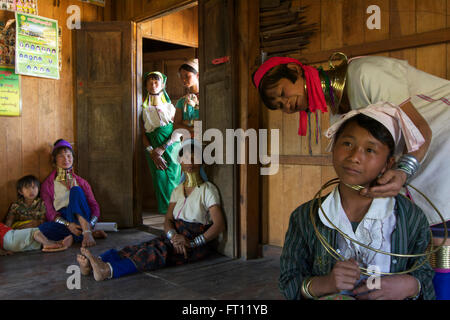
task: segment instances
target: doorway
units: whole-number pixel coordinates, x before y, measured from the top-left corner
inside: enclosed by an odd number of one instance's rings
[[[186,59],[198,58],[198,14],[197,5],[164,16],[156,19],[151,19],[137,23],[138,37],[138,52],[137,56],[138,68],[137,74],[145,75],[148,71],[159,71],[167,76],[166,90],[174,106],[177,101],[187,93],[178,75],[179,68]],[[142,187],[137,189],[142,205],[142,222],[151,232],[160,233],[164,230],[164,215],[157,213],[157,203],[150,171],[142,153],[139,160],[140,174],[137,175]],[[142,83],[142,77],[137,76],[139,94],[143,98],[138,98],[139,108],[147,93]],[[139,127],[143,124],[139,121]]]
[[[192,2],[181,8],[171,11],[161,12],[154,16],[136,22],[136,70],[134,88],[136,105],[135,132],[134,174],[135,206],[137,213],[135,221],[143,223],[142,211],[144,199],[144,185],[143,164],[145,160],[142,139],[141,105],[143,100],[144,48],[145,43],[152,45],[164,45],[165,49],[158,52],[149,52],[150,57],[168,62],[159,65],[168,77],[168,81],[175,80],[177,90],[182,89],[181,84],[176,84],[178,69],[184,59],[195,57],[199,59],[200,89],[200,110],[201,132],[205,133],[210,129],[225,136],[227,129],[236,129],[238,121],[237,103],[237,61],[233,57],[236,52],[236,43],[233,37],[234,31],[234,1],[224,0],[204,0],[196,2]],[[239,256],[238,248],[239,212],[238,168],[236,164],[219,164],[208,165],[205,169],[210,181],[215,184],[219,191],[222,208],[226,222],[226,230],[218,239],[219,244],[217,251],[229,257],[235,258]],[[150,221],[162,231],[162,216],[159,221]],[[178,54],[171,63],[170,54]],[[144,42],[145,39],[166,43]],[[184,46],[184,48],[172,47],[172,45]],[[178,95],[175,91],[171,101]],[[168,45],[174,50],[166,50]],[[203,144],[208,144],[208,140],[203,140]]]
[[[237,107],[238,85],[236,42],[234,38],[234,0],[204,0],[197,2],[191,2],[182,8],[163,12],[136,21],[84,22],[81,29],[76,31],[77,69],[76,87],[77,113],[77,138],[79,149],[89,150],[78,157],[79,173],[92,183],[98,202],[102,204],[102,221],[118,222],[119,228],[142,227],[144,192],[151,193],[151,183],[144,184],[146,166],[142,138],[141,106],[143,101],[144,46],[149,46],[148,61],[152,69],[159,69],[168,75],[172,100],[183,94],[181,84],[177,84],[179,64],[186,59],[198,56],[200,76],[200,107],[201,132],[205,133],[210,129],[225,138],[227,129],[236,129],[239,115]],[[225,164],[219,163],[206,167],[207,178],[218,187],[226,223],[226,230],[219,238],[218,251],[229,257],[238,258],[239,208],[238,168],[236,163]],[[151,214],[154,209],[154,198],[148,197],[144,208]],[[202,141],[208,144],[208,140],[201,135]]]

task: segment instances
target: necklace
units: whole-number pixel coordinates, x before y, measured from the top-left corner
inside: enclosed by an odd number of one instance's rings
[[[186,176],[186,179],[184,183],[184,186],[188,188],[191,187],[195,187],[199,186],[204,183],[204,181],[201,176],[199,172],[184,172]]]
[[[324,190],[332,185],[340,183],[339,179],[335,178],[325,183],[313,198],[313,202],[317,201],[320,210],[327,221],[340,235],[347,239],[352,243],[356,243],[360,246],[377,253],[398,257],[407,258],[414,258],[428,256],[421,263],[418,259],[410,269],[404,271],[391,273],[389,272],[376,272],[360,266],[361,273],[368,276],[372,276],[374,274],[384,275],[407,274],[412,272],[420,268],[428,261],[430,256],[435,253],[443,247],[448,237],[448,231],[445,222],[445,220],[440,212],[430,200],[420,191],[412,185],[407,185],[419,193],[433,208],[437,213],[442,221],[444,226],[444,237],[442,240],[441,244],[435,247],[432,241],[432,233],[430,228],[430,245],[423,254],[399,254],[378,250],[362,243],[350,237],[334,225],[323,210],[321,201],[322,195],[322,191]],[[310,212],[310,219],[316,235],[320,242],[327,252],[329,254],[336,260],[344,261],[345,257],[335,250],[320,232],[317,227],[315,220],[315,216],[319,213],[314,214],[314,205],[311,205]]]

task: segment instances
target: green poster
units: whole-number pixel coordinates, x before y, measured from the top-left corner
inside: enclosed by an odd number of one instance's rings
[[[20,85],[19,76],[14,71],[14,67],[0,66],[0,116],[20,116],[21,110]]]
[[[16,12],[16,73],[23,75],[41,77],[55,79],[59,79],[59,59],[58,36],[58,22],[55,20],[33,15]]]

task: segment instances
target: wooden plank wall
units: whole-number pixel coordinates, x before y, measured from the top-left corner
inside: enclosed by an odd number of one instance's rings
[[[194,47],[198,47],[198,8],[196,5],[195,7],[184,10],[146,22],[141,25],[143,37],[183,45]]]
[[[308,5],[307,21],[318,23],[320,30],[313,38],[309,46],[304,52],[309,54],[352,45],[357,45],[422,33],[450,27],[450,0],[296,0],[295,5]],[[263,211],[263,242],[279,246],[283,245],[290,215],[294,209],[303,203],[310,200],[323,183],[336,175],[331,165],[291,164],[282,164],[277,175],[263,178],[263,195],[262,199]],[[387,56],[406,60],[413,66],[424,71],[443,78],[450,79],[450,43],[445,43],[389,52],[382,52],[377,55]],[[280,151],[282,155],[294,156],[306,156],[308,163],[312,161],[318,163],[320,159],[309,158],[307,138],[297,137],[298,115],[286,115],[279,112],[270,112],[263,106],[262,127],[273,128],[280,128]],[[378,5],[381,10],[381,30],[369,30],[366,26],[366,21],[369,16],[366,12],[368,5]],[[325,138],[319,140],[318,144],[313,143],[311,153],[315,156],[323,156],[327,142]],[[329,121],[325,115],[320,120],[322,131],[328,127]],[[291,55],[301,59],[301,54]],[[317,65],[328,66],[325,62]]]
[[[194,0],[114,0],[113,5],[114,10],[115,14],[114,16],[114,20],[123,21],[139,21],[159,14],[162,12],[167,12],[171,11],[186,5],[194,5],[198,2]]]
[[[10,203],[17,199],[15,186],[18,179],[24,175],[33,174],[43,181],[52,169],[50,155],[52,143],[59,138],[64,138],[71,142],[76,142],[75,106],[73,88],[74,66],[74,56],[72,52],[72,31],[67,28],[66,21],[69,16],[66,12],[68,6],[75,4],[81,8],[81,21],[102,21],[111,19],[111,1],[107,0],[107,6],[104,8],[74,0],[60,0],[59,8],[53,5],[53,0],[39,0],[38,9],[41,16],[58,20],[59,24],[63,29],[62,70],[60,80],[54,80],[31,77],[21,76],[22,113],[21,117],[0,117],[0,221],[3,221]],[[9,19],[14,15],[6,11],[0,11],[1,20]]]

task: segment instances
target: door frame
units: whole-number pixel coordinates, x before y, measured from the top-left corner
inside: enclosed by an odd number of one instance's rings
[[[194,0],[176,7],[156,12],[147,16],[134,18],[132,21],[135,25],[135,37],[136,41],[135,46],[135,52],[132,54],[135,59],[134,68],[133,101],[137,109],[139,108],[143,100],[143,54],[142,49],[144,36],[141,29],[141,25],[146,22],[180,11],[194,7],[198,5],[198,0]],[[142,146],[142,131],[143,129],[139,118],[140,114],[138,109],[134,120],[135,138],[134,171],[134,175],[133,180],[135,192],[134,207],[134,217],[133,217],[135,225],[141,225],[143,222],[142,211],[143,213],[142,205],[143,201],[141,192],[143,184],[141,172],[142,164],[144,153]],[[154,39],[160,41],[160,39]]]
[[[259,100],[256,92],[252,86],[249,70],[254,69],[259,55],[259,40],[256,35],[259,27],[259,6],[254,6],[251,0],[239,0],[235,6],[240,15],[245,15],[239,19],[240,26],[231,26],[248,37],[241,36],[242,44],[235,47],[232,59],[236,62],[233,71],[240,76],[248,75],[242,79],[237,79],[241,84],[235,83],[234,87],[236,94],[236,124],[244,130],[250,128],[259,129],[260,125]],[[251,166],[247,163],[236,167],[234,175],[235,192],[236,200],[234,211],[235,218],[233,236],[235,258],[250,259],[258,258],[263,256],[262,245],[264,241],[261,236],[265,227],[260,225],[264,220],[264,215],[261,215],[261,192],[259,172],[259,166]],[[143,86],[143,58],[142,47],[144,38],[141,28],[141,24],[176,12],[191,8],[199,5],[197,0],[192,0],[171,8],[158,11],[149,15],[136,17],[132,21],[135,25],[135,43],[134,85],[133,99],[137,109],[140,105],[143,98],[142,92]],[[135,132],[137,138],[135,142],[134,167],[135,207],[134,220],[137,225],[142,224],[142,192],[136,192],[142,189],[142,180],[140,172],[144,155],[141,143],[142,127],[139,117],[140,111],[136,111]],[[258,188],[249,187],[254,180],[258,181]],[[199,24],[199,43],[201,30]]]

